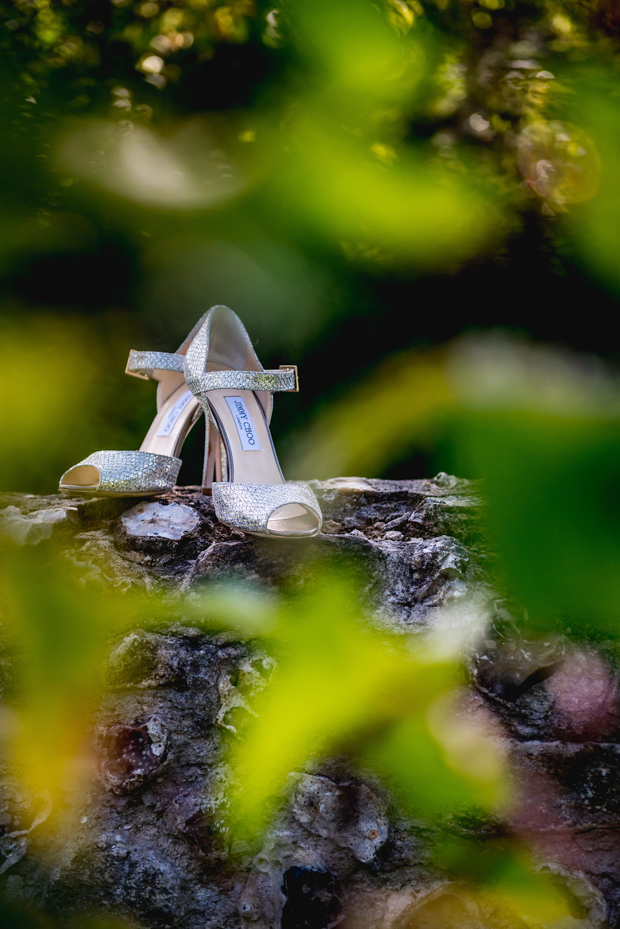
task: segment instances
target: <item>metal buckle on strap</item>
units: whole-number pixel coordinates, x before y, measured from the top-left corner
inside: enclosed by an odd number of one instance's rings
[[[132,353],[137,350],[130,350],[126,365],[125,374],[141,379],[146,380],[150,379],[149,375],[143,374],[136,371],[129,370],[129,366],[131,358]]]
[[[294,388],[281,392],[299,392],[299,383],[298,370],[296,365],[280,365],[278,369],[286,371],[290,370],[294,371],[295,379],[295,384]]]

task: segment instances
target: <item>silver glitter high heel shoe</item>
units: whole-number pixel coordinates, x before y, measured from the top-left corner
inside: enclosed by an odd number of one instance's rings
[[[215,306],[207,313],[201,328],[188,348],[185,360],[186,384],[196,397],[205,413],[208,435],[208,448],[203,475],[203,493],[212,493],[216,515],[221,522],[255,535],[273,537],[309,537],[319,533],[322,521],[319,504],[309,485],[301,482],[285,482],[272,442],[269,427],[275,391],[293,392],[298,390],[296,366],[281,366],[279,370],[265,370],[259,362],[243,324],[234,312],[225,306]]]
[[[74,495],[147,496],[163,493],[174,486],[182,463],[178,456],[188,433],[202,414],[200,403],[186,385],[184,370],[185,355],[195,336],[199,332],[207,314],[204,314],[182,344],[176,353],[130,351],[125,373],[146,380],[153,379],[158,381],[157,398],[157,413],[139,451],[97,451],[64,473],[60,480],[59,488],[61,492]]]

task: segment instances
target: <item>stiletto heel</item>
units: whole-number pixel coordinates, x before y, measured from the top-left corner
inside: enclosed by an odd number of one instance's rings
[[[206,495],[211,495],[213,482],[217,477],[216,467],[220,454],[219,440],[216,436],[215,431],[212,426],[210,426],[208,418],[205,419],[206,429],[205,454],[203,473],[202,492]]]
[[[156,415],[139,451],[100,451],[92,454],[65,472],[60,480],[59,488],[62,493],[74,495],[146,496],[165,492],[174,486],[182,463],[179,455],[188,433],[203,413],[200,403],[188,388],[184,374],[185,355],[195,336],[200,331],[207,313],[198,322],[176,353],[130,351],[125,373],[146,380],[153,379],[158,381]]]
[[[285,482],[275,452],[269,429],[274,391],[298,391],[297,369],[292,364],[267,372],[260,364],[242,323],[233,311],[224,306],[214,306],[206,315],[201,328],[188,348],[184,364],[186,383],[199,402],[209,424],[209,441],[206,451],[203,484],[206,494],[211,490],[217,517],[225,524],[259,536],[302,537],[314,536],[319,532],[322,520],[319,504],[309,485],[301,482]]]

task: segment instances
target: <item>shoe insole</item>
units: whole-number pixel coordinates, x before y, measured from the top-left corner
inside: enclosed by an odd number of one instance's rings
[[[229,460],[229,480],[239,483],[266,484],[283,484],[284,479],[279,466],[264,413],[254,393],[250,390],[221,389],[209,391],[208,399],[225,438]]]
[[[184,440],[191,427],[200,414],[200,406],[198,400],[183,382],[167,399],[156,415],[141,446],[140,451],[169,456],[178,457]]]
[[[139,451],[177,457],[187,434],[200,414],[199,403],[184,382],[169,396],[156,415]],[[86,492],[95,492],[100,484],[97,469],[93,466],[77,466],[68,472],[74,479],[75,483],[63,482],[61,489],[65,491]]]

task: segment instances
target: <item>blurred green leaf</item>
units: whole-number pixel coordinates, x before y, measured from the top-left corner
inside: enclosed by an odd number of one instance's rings
[[[308,123],[298,126],[298,157],[279,180],[284,189],[284,204],[293,204],[319,226],[320,231],[337,241],[344,240],[351,245],[349,253],[353,256],[358,248],[361,258],[373,258],[432,269],[469,256],[489,243],[491,236],[501,235],[503,222],[493,202],[457,173],[448,175],[428,165],[417,151],[403,152],[399,163],[387,167],[372,160],[370,150],[326,132],[320,112]],[[304,186],[299,185],[299,176],[305,177]]]
[[[3,739],[5,753],[33,791],[46,790],[55,802],[92,771],[92,748],[86,740],[92,712],[104,690],[103,664],[113,641],[136,628],[158,628],[174,620],[213,633],[227,632],[240,639],[268,635],[277,617],[277,602],[261,590],[221,584],[214,589],[171,598],[140,588],[119,589],[81,577],[78,566],[52,541],[40,545],[20,547],[2,539],[0,578],[1,648],[11,656],[14,667],[13,682],[6,696],[10,707]]]
[[[598,627],[616,636],[620,630],[620,499],[617,492],[620,480],[620,420],[614,417],[553,415],[528,410],[516,411],[476,411],[457,420],[454,440],[461,471],[484,477],[488,525],[491,543],[501,557],[502,569],[514,595],[528,607],[531,620],[543,629],[557,617],[576,632]]]
[[[283,608],[279,623],[269,635],[278,664],[268,688],[251,704],[256,717],[248,721],[239,744],[231,749],[230,764],[238,787],[231,814],[241,834],[253,834],[264,827],[291,771],[298,771],[328,753],[343,748],[385,775],[411,813],[434,815],[447,804],[464,802],[489,804],[497,801],[501,767],[490,748],[487,766],[462,764],[448,731],[429,724],[426,713],[435,699],[453,689],[457,671],[454,661],[435,654],[419,637],[411,643],[378,633],[366,622],[359,608],[359,593],[351,579],[337,575],[320,578],[309,593],[292,598]],[[470,744],[481,750],[489,738],[465,726]]]
[[[399,102],[410,96],[411,91],[424,72],[424,50],[418,36],[399,37],[391,27],[383,9],[363,0],[339,0],[335,3],[328,0],[292,0],[285,6],[285,14],[291,25],[294,38],[317,73],[318,82],[328,89],[330,96],[344,95],[351,100],[353,107],[361,105],[368,111],[373,104]]]
[[[56,801],[72,782],[80,781],[89,764],[89,749],[85,741],[89,717],[101,689],[100,667],[109,637],[127,627],[134,615],[135,604],[117,592],[109,592],[82,584],[58,558],[47,561],[37,548],[5,549],[0,577],[2,598],[3,645],[14,653],[18,666],[14,719],[9,738],[10,753],[29,785],[36,790],[46,789]]]
[[[337,474],[357,474],[370,477],[379,475],[413,445],[430,446],[440,429],[442,422],[455,405],[456,397],[445,371],[442,353],[419,353],[407,352],[389,359],[362,383],[329,406],[324,407],[296,443],[294,456],[289,463],[289,469],[295,474],[325,478]]]
[[[567,217],[566,224],[571,233],[579,255],[594,275],[616,291],[620,288],[620,276],[617,259],[620,239],[620,100],[615,82],[607,75],[602,82],[599,78],[592,87],[592,81],[584,81],[585,86],[579,88],[577,98],[574,104],[577,115],[590,131],[600,152],[602,168],[598,195],[584,205],[576,215]]]
[[[542,630],[560,622],[577,634],[599,629],[616,636],[618,627],[620,539],[620,505],[617,490],[620,474],[620,387],[617,380],[594,362],[514,341],[489,338],[458,342],[446,353],[403,354],[392,359],[354,390],[317,416],[294,464],[297,473],[343,473],[371,475],[380,473],[413,445],[439,448],[443,457],[436,460],[436,468],[484,480],[489,545],[499,556],[499,582],[529,609],[532,621]]]
[[[457,768],[441,743],[433,736],[424,715],[416,715],[424,707],[421,699],[422,706],[408,708],[411,715],[391,726],[363,756],[365,761],[380,774],[404,809],[414,816],[432,818],[464,804],[488,807],[498,800],[498,783],[501,773],[497,763],[491,763],[486,777],[473,777],[466,771]],[[429,694],[435,694],[436,683],[429,679]],[[478,739],[478,751],[482,747]]]
[[[14,320],[0,321],[0,332],[5,358],[0,374],[0,391],[4,399],[4,430],[0,461],[0,486],[2,490],[44,493],[57,492],[59,478],[65,469],[97,448],[131,447],[135,425],[154,412],[153,396],[135,389],[135,379],[130,383],[123,377],[125,326],[117,317],[90,322],[74,316],[64,320],[49,314],[34,316],[17,324]],[[117,372],[109,368],[117,358]],[[110,417],[111,404],[116,416]],[[76,236],[82,231],[78,224]]]

